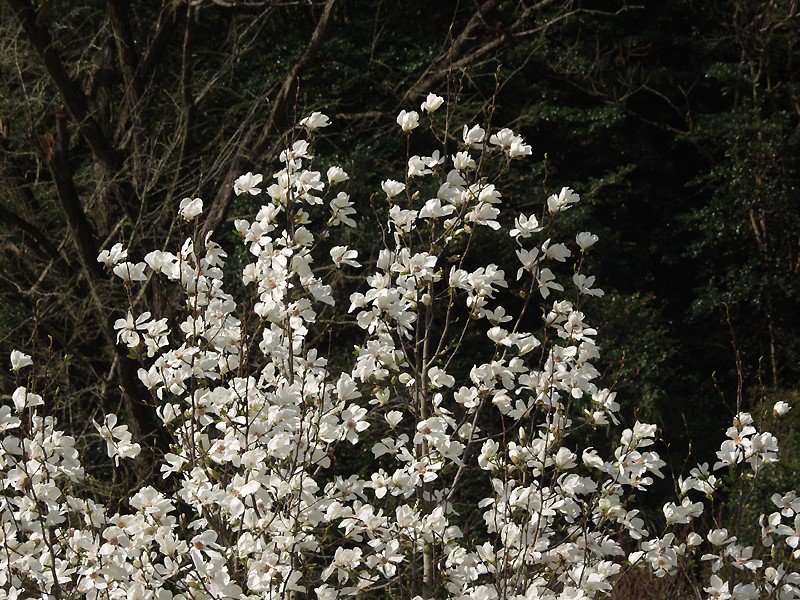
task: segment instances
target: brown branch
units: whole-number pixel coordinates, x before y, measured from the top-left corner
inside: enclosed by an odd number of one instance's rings
[[[114,33],[113,37],[116,49],[117,63],[124,82],[124,100],[119,111],[120,116],[114,134],[115,143],[120,144],[120,133],[126,129],[130,131],[130,139],[133,146],[132,156],[133,160],[132,170],[134,183],[141,175],[143,170],[140,151],[141,145],[140,141],[141,125],[139,111],[141,100],[144,93],[144,85],[138,74],[140,57],[136,49],[136,44],[130,23],[129,4],[128,0],[107,0],[109,22]],[[127,144],[121,144],[124,148]]]
[[[16,199],[17,207],[25,207],[29,210],[35,210],[39,204],[24,176],[23,171],[15,161],[10,151],[10,142],[4,129],[0,133],[0,180]],[[31,238],[34,243],[30,246],[39,256],[45,259],[54,260],[64,272],[70,272],[68,265],[58,248],[42,233],[42,229],[24,219],[16,212],[0,205],[0,220]]]
[[[139,56],[135,48],[135,42],[130,23],[129,7],[130,3],[126,0],[108,0],[108,7],[109,19],[114,35],[120,67],[127,90],[133,94],[133,101],[137,103],[143,92],[142,80],[136,76],[139,64]]]
[[[144,55],[136,75],[142,89],[146,88],[150,81],[157,65],[162,58],[164,49],[173,36],[174,31],[180,19],[188,9],[188,3],[180,1],[170,1],[161,15],[153,38]]]
[[[463,49],[481,24],[485,24],[485,15],[496,6],[498,0],[487,0],[479,6],[457,37],[452,41],[447,50],[433,61],[413,85],[408,88],[402,97],[398,107],[406,104],[409,100],[429,91],[434,84],[442,79],[443,75],[449,72],[451,61],[458,59]]]
[[[30,248],[43,259],[56,261],[63,268],[67,264],[63,257],[55,246],[42,233],[40,229],[27,221],[14,212],[0,205],[0,221],[4,222],[8,225],[18,230],[23,234],[31,238],[34,243],[30,245]]]
[[[299,75],[317,52],[324,38],[336,0],[327,0],[304,53],[289,71],[278,93],[272,103],[272,108],[264,126],[261,130],[253,128],[242,143],[238,152],[234,157],[221,187],[210,209],[204,224],[204,233],[218,228],[223,221],[233,199],[233,182],[247,167],[251,160],[260,156],[269,148],[271,138],[279,128],[286,111],[287,105],[295,92]]]
[[[498,27],[500,32],[476,48],[469,50],[469,42],[475,39],[479,32],[479,25],[489,28],[485,20],[486,15],[497,5],[493,0],[488,0],[478,8],[460,34],[452,43],[447,53],[440,55],[405,93],[395,110],[403,106],[411,99],[421,96],[434,88],[451,73],[468,67],[480,59],[497,51],[519,37],[527,37],[535,33],[540,33],[559,21],[583,11],[583,9],[567,10],[566,5],[558,16],[532,29],[524,29],[533,14],[541,11],[557,3],[557,0],[541,0],[523,10],[511,25]]]
[[[68,140],[65,115],[59,111],[56,116],[57,134],[54,142],[50,139],[52,146],[45,149],[45,158],[54,181],[61,206],[68,226],[74,242],[77,248],[81,265],[93,283],[97,281],[103,276],[102,268],[96,259],[99,253],[99,249],[93,232],[93,228],[86,215],[81,204],[80,198],[69,169],[67,158],[67,148]]]
[[[299,75],[316,53],[324,38],[336,0],[327,0],[308,45],[302,56],[292,67],[286,77],[277,95],[273,101],[272,106],[268,120],[253,148],[253,153],[256,157],[267,148],[271,137],[278,128],[281,120],[285,114],[287,103],[294,95]]]
[[[181,60],[182,64],[181,75],[181,95],[184,120],[179,165],[184,168],[187,148],[190,144],[191,135],[194,127],[197,110],[195,98],[192,91],[193,71],[192,55],[194,50],[195,29],[194,22],[194,11],[190,6],[186,13],[184,37]]]
[[[119,373],[125,408],[130,419],[131,430],[136,439],[154,436],[159,449],[164,452],[169,446],[168,436],[152,408],[140,400],[148,396],[137,376],[136,363],[127,358],[126,350],[117,343],[113,323],[113,316],[107,311],[101,298],[99,289],[102,285],[103,271],[97,260],[99,250],[92,226],[83,209],[79,195],[68,166],[68,141],[66,129],[66,116],[61,112],[56,113],[57,133],[55,139],[48,137],[51,146],[45,150],[45,157],[56,186],[57,195],[69,229],[78,252],[80,262],[86,276],[90,297],[94,305],[101,332],[109,349],[119,358]]]
[[[58,89],[61,96],[72,119],[77,123],[81,136],[86,140],[99,163],[109,172],[115,172],[121,164],[121,156],[114,148],[89,110],[87,99],[79,86],[69,75],[56,49],[49,31],[37,19],[37,11],[29,0],[7,0],[12,10],[21,24],[29,40],[41,58],[53,82]]]

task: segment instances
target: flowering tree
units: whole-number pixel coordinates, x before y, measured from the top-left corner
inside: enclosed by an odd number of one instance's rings
[[[340,270],[361,271],[357,250],[329,241],[357,224],[356,204],[344,189],[349,175],[336,166],[314,171],[313,139],[330,120],[317,111],[299,122],[298,135],[280,155],[280,168],[266,185],[263,175],[248,173],[236,179],[233,192],[262,200],[254,219],[234,221],[249,259],[240,276],[248,294],[237,300],[223,288],[226,252],[199,226],[203,200],[186,197],[177,208],[192,234],[179,247],[132,258],[119,242],[97,257],[131,294],[127,315],[116,320],[117,341],[140,359],[139,379],[152,392],[158,416],[173,438],[160,467],[161,481],[146,481],[117,512],[99,503],[86,486],[74,439],[59,431],[33,376],[25,378],[33,359],[17,350],[10,357],[19,385],[2,408],[0,598],[291,598],[314,593],[319,600],[371,593],[405,598],[572,599],[607,596],[622,570],[642,565],[661,578],[694,561],[708,582],[698,593],[717,598],[800,597],[800,577],[786,562],[798,557],[800,504],[793,492],[775,495],[778,511],[762,518],[764,545],[772,547],[769,561],[722,526],[698,531],[691,526],[720,485],[714,473],[725,468],[742,481],[741,507],[750,485],[777,455],[777,441],[740,410],[712,468],[701,464],[679,483],[679,500],[664,505],[665,531],[649,531],[635,503],[666,465],[653,449],[656,426],[638,422],[622,428],[611,454],[580,446],[582,429],[620,426],[615,392],[598,386],[596,335],[581,309],[584,298],[603,296],[584,260],[599,238],[581,231],[568,244],[550,237],[555,221],[580,200],[569,187],[545,199],[541,213],[503,218],[500,183],[511,162],[531,155],[531,147],[510,130],[466,124],[455,144],[444,99],[430,93],[418,111],[401,111],[396,120],[405,136],[418,136],[425,122],[438,146],[427,155],[409,155],[404,180],[385,179],[371,201],[381,219],[380,245],[360,290],[350,295],[348,312],[362,333],[346,368],[324,355],[315,339],[326,309],[337,304],[332,285]],[[154,277],[180,291],[184,312],[174,321],[136,306],[136,288]],[[115,464],[138,455],[142,444],[113,413],[93,424]],[[507,227],[516,249],[518,271],[510,274],[473,251],[481,235]],[[475,522],[454,509],[466,481],[484,481]],[[364,447],[370,472],[342,472],[337,459],[351,447]],[[487,341],[465,353],[463,342],[476,332]],[[467,357],[475,362],[463,377],[457,368]]]

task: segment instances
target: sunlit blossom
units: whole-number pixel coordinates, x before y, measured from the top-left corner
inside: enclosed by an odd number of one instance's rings
[[[234,190],[237,196],[247,193],[254,196],[260,194],[262,190],[258,186],[262,181],[264,177],[260,174],[254,174],[249,172],[238,177],[234,183]]]
[[[779,459],[777,436],[761,428],[770,411],[736,412],[712,466],[704,462],[675,475],[676,495],[663,504],[661,526],[635,507],[658,478],[669,479],[656,425],[639,421],[626,424],[614,373],[601,372],[602,328],[595,329],[582,295],[602,297],[584,253],[598,241],[589,231],[557,237],[569,224],[552,222],[581,199],[570,187],[537,202],[535,185],[516,201],[530,214],[504,213],[503,169],[532,150],[512,129],[463,126],[463,144],[454,155],[420,145],[396,164],[377,195],[334,187],[350,179],[338,165],[311,166],[311,134],[330,120],[318,111],[303,119],[277,160],[263,205],[231,226],[241,270],[230,286],[228,252],[210,233],[170,241],[171,247],[148,251],[130,240],[145,262],[134,262],[119,242],[98,256],[131,304],[110,312],[117,343],[126,346],[114,369],[135,367],[143,395],[123,398],[105,373],[102,386],[86,386],[97,410],[85,442],[59,431],[54,415],[64,410],[55,373],[19,373],[33,361],[17,349],[10,356],[16,387],[0,406],[0,475],[4,495],[0,587],[10,600],[32,597],[143,598],[285,598],[315,593],[319,600],[399,594],[419,600],[427,593],[477,600],[580,600],[610,595],[626,562],[657,577],[695,572],[697,588],[716,598],[800,597],[800,574],[792,570],[800,552],[800,501],[795,490],[774,492],[768,512],[747,525],[707,526],[725,516],[706,510],[728,480],[749,500],[757,476]],[[154,434],[130,413],[98,417],[104,407],[130,405],[162,421],[168,450],[157,465],[140,456]],[[142,478],[108,506],[90,497],[97,473],[120,485],[134,480],[115,469]],[[264,177],[247,172],[234,183],[236,194],[258,195]],[[130,283],[149,279],[166,304],[150,306]],[[202,200],[186,198],[176,216],[188,221],[202,213]],[[499,267],[509,261],[496,253],[513,249],[518,260],[516,282]],[[418,113],[402,111],[397,122],[406,134],[418,126]],[[431,113],[443,106],[443,98],[430,93],[420,110]],[[84,473],[78,448],[89,450],[92,468]],[[752,506],[729,506],[727,512],[749,518]],[[790,405],[778,400],[772,414],[785,415]],[[376,229],[355,231],[356,216]],[[378,246],[363,250],[371,234]]]
[[[400,125],[403,132],[408,133],[415,129],[419,126],[419,114],[415,111],[411,111],[401,110],[396,119],[396,122]]]
[[[381,186],[387,197],[392,198],[398,195],[405,190],[405,184],[394,180],[389,179],[382,182]]]
[[[201,214],[203,210],[203,200],[199,198],[185,198],[180,202],[179,209],[179,214],[185,221],[189,221]]]
[[[33,361],[30,355],[24,353],[18,350],[13,350],[10,355],[11,369],[13,371],[18,371],[23,368],[29,366],[33,365]]]
[[[421,110],[430,114],[431,114],[437,110],[442,106],[444,102],[444,98],[433,93],[429,93],[426,98],[426,99],[421,105]]]
[[[321,112],[315,111],[310,115],[300,120],[299,125],[304,128],[310,133],[311,133],[318,129],[330,126],[330,119]]]

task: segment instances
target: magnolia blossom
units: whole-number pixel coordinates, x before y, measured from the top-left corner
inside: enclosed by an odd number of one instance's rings
[[[10,355],[11,369],[13,371],[18,371],[23,368],[32,365],[33,363],[31,356],[24,353],[18,350],[13,350]]]
[[[402,183],[394,180],[389,179],[382,182],[381,186],[383,190],[386,194],[388,198],[392,198],[398,195],[405,190],[406,186]]]
[[[533,152],[530,145],[525,144],[521,136],[517,135],[511,130],[505,127],[496,133],[491,135],[489,139],[490,144],[498,146],[507,154],[509,158],[516,158],[529,155]]]
[[[396,121],[401,127],[404,132],[408,133],[419,126],[419,114],[415,111],[409,111],[403,110],[397,115]]]
[[[349,178],[348,174],[340,167],[336,166],[331,166],[327,171],[326,177],[327,177],[329,183],[332,184],[340,183],[348,180]]]
[[[330,251],[331,258],[336,266],[339,267],[343,264],[355,267],[359,267],[362,265],[356,261],[358,254],[357,250],[351,250],[346,246],[335,246]]]
[[[464,125],[462,137],[465,144],[473,148],[480,148],[484,142],[485,130],[477,124],[471,127]]]
[[[571,188],[565,187],[557,194],[551,195],[547,200],[547,205],[548,209],[551,214],[567,210],[575,203],[579,202],[580,198]]]
[[[782,416],[791,410],[791,406],[787,402],[783,401],[779,401],[774,404],[773,409],[773,413],[777,416]]]
[[[391,201],[370,207],[380,224],[368,271],[337,314],[337,293],[352,282],[330,266],[360,266],[347,243],[359,208],[346,192],[329,188],[348,179],[339,166],[311,167],[310,134],[330,121],[319,112],[301,121],[300,137],[282,151],[266,192],[270,199],[251,218],[234,220],[243,266],[236,278],[247,289],[239,299],[228,288],[226,253],[210,236],[177,240],[174,248],[145,252],[145,263],[129,263],[120,244],[97,257],[126,282],[144,279],[149,268],[176,306],[163,315],[140,308],[143,296],[114,315],[118,342],[136,351],[139,381],[153,394],[156,415],[173,442],[160,465],[151,466],[164,485],[121,477],[110,508],[94,499],[76,447],[89,448],[95,474],[140,454],[140,441],[113,413],[94,426],[110,460],[61,431],[43,397],[58,396],[58,388],[37,375],[0,402],[0,479],[3,483],[3,550],[0,554],[0,596],[11,598],[283,598],[315,592],[319,600],[383,595],[419,598],[429,592],[453,598],[572,600],[609,596],[626,561],[659,577],[691,572],[711,597],[800,598],[800,500],[795,489],[772,494],[773,508],[750,526],[761,542],[749,547],[724,527],[704,530],[702,516],[722,482],[705,463],[677,475],[678,495],[662,506],[666,529],[651,534],[636,504],[664,472],[655,425],[639,422],[590,439],[608,439],[609,447],[585,448],[587,430],[621,423],[620,403],[595,364],[603,344],[568,280],[583,294],[602,296],[581,254],[598,241],[590,232],[577,233],[578,254],[557,238],[551,217],[580,201],[569,187],[545,200],[530,216],[503,214],[502,176],[508,159],[529,154],[529,146],[509,129],[463,128],[464,149],[452,156],[422,148],[408,162],[408,181],[384,180],[381,187]],[[716,463],[750,502],[756,475],[778,459],[778,438],[761,428],[757,416],[738,412],[726,432]],[[487,237],[484,227],[504,231],[511,238],[520,266],[515,282],[481,249],[507,238]],[[348,352],[327,356],[327,340],[346,319]],[[256,193],[262,176],[248,173],[239,179],[241,193]],[[456,501],[467,484],[483,495],[472,507]],[[201,209],[189,198],[177,215],[191,220]],[[29,365],[29,356],[14,351],[12,370]],[[430,113],[442,104],[435,94],[421,108]],[[779,401],[773,412],[785,414],[789,406]],[[406,112],[401,127],[416,119]],[[698,556],[709,569],[695,569]]]
[[[532,234],[537,233],[543,229],[539,224],[538,220],[534,214],[529,217],[524,215],[520,215],[515,218],[515,227],[509,231],[509,235],[514,238],[518,238],[525,239],[530,238]]]
[[[350,407],[343,411],[341,417],[344,427],[344,437],[353,444],[358,443],[358,434],[364,431],[369,427],[369,423],[364,420],[367,412],[365,408],[361,407]]]
[[[573,282],[580,292],[580,293],[593,296],[604,296],[604,291],[598,288],[593,288],[595,280],[595,276],[586,276],[579,273],[573,274]]]
[[[147,277],[145,273],[147,266],[145,262],[132,263],[130,262],[123,262],[116,265],[113,269],[113,273],[125,282],[140,281],[146,281]]]
[[[127,258],[127,250],[123,247],[121,243],[115,243],[110,250],[102,250],[98,256],[97,261],[103,263],[108,267],[112,267]]]
[[[310,115],[302,119],[299,123],[299,125],[305,128],[309,133],[313,133],[315,130],[330,126],[330,119],[321,112],[315,111]]]
[[[433,93],[429,93],[425,101],[421,105],[421,110],[430,114],[431,114],[440,108],[444,102],[444,98]]]
[[[234,190],[237,196],[246,193],[254,196],[260,194],[262,190],[258,186],[262,181],[264,177],[260,174],[254,174],[249,172],[238,177],[234,183]]]
[[[203,209],[203,201],[199,198],[185,198],[180,202],[179,209],[179,214],[185,221],[189,221],[202,213]]]
[[[385,417],[386,421],[392,429],[396,428],[398,424],[402,421],[403,417],[403,412],[395,410],[387,413]]]
[[[110,458],[114,458],[115,464],[119,464],[119,458],[135,458],[140,453],[141,449],[140,444],[131,442],[131,434],[128,430],[128,425],[117,425],[117,417],[114,413],[106,416],[102,425],[93,420],[94,426],[106,442],[108,455]]]
[[[470,171],[476,169],[477,165],[473,157],[472,157],[466,152],[462,151],[457,153],[456,153],[453,159],[454,168],[458,171]]]
[[[140,333],[147,330],[148,325],[147,323],[151,316],[151,312],[145,312],[135,318],[129,310],[125,318],[117,319],[114,324],[114,327],[117,331],[117,343],[124,342],[129,348],[134,348],[138,346],[141,340]]]
[[[589,232],[582,232],[576,235],[576,242],[579,247],[582,251],[586,251],[595,244],[596,244],[598,240],[598,236]]]
[[[39,395],[28,391],[26,387],[18,387],[13,393],[11,399],[18,413],[30,407],[40,406],[44,404],[43,398]]]
[[[356,227],[356,221],[351,217],[357,213],[349,196],[345,192],[341,192],[330,202],[330,206],[332,215],[329,221],[329,225],[334,226],[341,223],[350,227]]]

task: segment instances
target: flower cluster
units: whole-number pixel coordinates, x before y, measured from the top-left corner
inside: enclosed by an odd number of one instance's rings
[[[308,134],[280,153],[280,167],[266,183],[263,174],[246,173],[234,182],[234,192],[263,202],[251,218],[234,221],[247,262],[240,275],[249,295],[238,300],[224,290],[225,252],[211,237],[188,238],[173,251],[152,251],[140,262],[128,262],[128,250],[118,243],[97,258],[128,286],[154,278],[179,289],[185,310],[174,322],[133,306],[115,324],[117,340],[143,363],[138,375],[157,403],[157,414],[174,441],[158,470],[165,481],[132,491],[127,508],[118,512],[72,492],[84,475],[73,443],[41,409],[47,399],[21,385],[0,409],[0,520],[0,599],[85,597],[172,600],[232,598],[252,600],[314,593],[319,600],[375,593],[424,598],[560,600],[600,597],[610,592],[623,567],[646,564],[658,576],[670,575],[704,543],[703,564],[710,565],[709,596],[719,598],[800,597],[800,576],[782,563],[768,565],[720,527],[703,536],[686,532],[720,483],[705,464],[680,481],[681,499],[663,506],[667,532],[651,534],[635,504],[636,495],[649,489],[666,465],[655,450],[656,427],[639,421],[622,430],[610,453],[581,446],[580,430],[620,424],[615,392],[599,384],[597,331],[588,324],[583,304],[604,293],[583,269],[598,236],[584,231],[568,242],[552,240],[550,222],[581,200],[569,187],[543,200],[541,213],[505,216],[499,182],[488,171],[533,154],[530,145],[510,129],[487,131],[481,124],[465,125],[456,152],[408,156],[404,181],[383,180],[380,200],[386,243],[368,261],[375,266],[349,300],[354,346],[350,365],[323,355],[315,338],[328,327],[323,312],[336,304],[336,272],[362,268],[356,248],[324,243],[339,228],[356,227],[357,206],[343,187],[350,178],[339,166],[315,171],[311,136],[331,120],[316,111],[298,124]],[[749,414],[738,414],[713,468],[749,468],[755,475],[776,458],[777,442],[769,433],[758,433]],[[778,511],[762,519],[765,544],[779,537],[798,559],[800,501],[791,493],[774,497]],[[135,459],[142,448],[116,414],[94,425],[112,460]],[[502,233],[517,256],[514,267],[483,260],[472,250],[491,231]],[[466,482],[484,480],[476,523],[457,511]],[[340,458],[354,446],[366,447],[368,472],[342,472]],[[202,216],[203,200],[187,197],[178,205],[178,217],[189,222]],[[403,110],[396,121],[404,135],[417,135],[420,114]],[[11,367],[18,375],[33,359],[15,350]],[[445,101],[431,93],[420,107],[432,115]],[[726,566],[753,575],[734,581]],[[478,340],[473,350],[464,352],[464,340]]]

